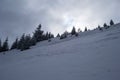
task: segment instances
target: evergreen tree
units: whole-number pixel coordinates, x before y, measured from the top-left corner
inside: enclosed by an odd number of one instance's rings
[[[23,46],[25,39],[25,34],[23,34],[18,42],[17,50],[18,49],[22,49],[24,45]]]
[[[110,25],[114,25],[114,24],[113,20],[110,20]]]
[[[8,51],[9,50],[8,43],[8,39],[7,37],[3,44],[2,49],[2,51]]]
[[[49,38],[49,34],[50,33],[46,32],[46,40],[50,39]]]
[[[75,35],[76,34],[76,30],[74,26],[71,32],[72,35]]]
[[[33,36],[30,41],[31,46],[37,45],[36,44],[36,38]]]
[[[50,39],[55,37],[53,36],[55,35],[51,34],[51,32],[49,32],[48,37]]]
[[[60,36],[59,32],[56,37],[60,37]]]
[[[86,26],[84,31],[88,31]]]
[[[66,30],[60,37],[60,39],[62,39],[67,38],[68,32]]]
[[[27,35],[23,34],[18,44],[18,48],[19,46],[18,50],[19,49],[22,51],[30,48],[31,44],[31,39],[30,35]]]
[[[103,26],[106,27],[107,27],[107,24],[105,22]]]
[[[11,47],[11,51],[13,49],[17,49],[18,45],[18,38],[16,38],[15,43],[14,41]]]
[[[51,32],[49,32],[48,37],[48,42],[52,41],[51,40],[51,38],[55,38],[54,37],[53,33],[52,35]]]
[[[43,31],[41,29],[41,24],[40,24],[35,31],[34,34],[33,34],[36,39],[37,42],[39,42],[43,40]]]
[[[49,31],[48,38],[49,40],[51,37],[51,33]]]
[[[101,30],[103,29],[99,26],[101,25],[98,25],[98,29]]]
[[[108,29],[109,27],[105,22],[104,25],[103,25],[105,29]]]
[[[55,35],[51,34],[51,38],[54,38],[54,36]]]
[[[42,37],[43,40],[48,40],[49,38],[49,33],[47,31],[46,34],[43,34]]]
[[[30,35],[26,35],[28,36],[25,36],[25,39],[22,45],[21,51],[28,49],[30,49],[31,44],[30,42],[31,38]]]

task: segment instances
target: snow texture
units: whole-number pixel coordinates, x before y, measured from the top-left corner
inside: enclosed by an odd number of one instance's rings
[[[120,80],[120,24],[117,24],[110,27],[110,28],[106,30],[100,31],[96,29],[96,30],[79,33],[79,36],[77,37],[74,36],[66,38],[67,39],[59,40],[58,38],[54,38],[51,42],[45,41],[39,43],[35,46],[28,50],[24,51],[13,50],[8,52],[7,53],[6,51],[4,56],[2,52],[0,55],[0,80]]]

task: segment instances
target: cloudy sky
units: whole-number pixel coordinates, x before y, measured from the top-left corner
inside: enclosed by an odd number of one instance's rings
[[[70,31],[73,25],[74,26],[77,28],[81,28],[83,30],[86,25],[89,29],[92,29],[96,27],[97,27],[98,24],[103,25],[104,22],[108,23],[110,19],[113,19],[115,23],[116,23],[120,22],[120,0],[0,0],[0,38],[5,39],[5,37],[9,37],[10,42],[24,33],[28,33],[26,34],[32,33],[37,26],[41,23],[43,27],[41,28],[46,31],[50,31],[55,34],[60,33],[61,33],[66,30]]]

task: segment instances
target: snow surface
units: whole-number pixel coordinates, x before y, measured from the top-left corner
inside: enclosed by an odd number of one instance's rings
[[[0,57],[0,80],[120,80],[120,24],[117,24],[106,30],[100,31],[96,29],[96,30],[81,33],[80,32],[78,37],[73,36],[62,40],[57,39],[59,38],[53,38],[51,42],[45,41],[39,43],[35,46],[33,47],[29,50],[23,51],[13,50],[5,53],[5,55],[4,56],[1,52]]]

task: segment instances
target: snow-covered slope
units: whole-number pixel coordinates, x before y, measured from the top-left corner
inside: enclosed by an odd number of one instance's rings
[[[8,52],[7,51],[5,55],[1,54],[0,55],[0,80],[120,80],[120,24],[117,24],[106,30],[101,31],[97,30],[90,31],[82,33],[80,33],[78,37],[71,37],[61,40],[57,38],[53,39],[51,42],[45,41],[39,43],[35,46],[30,49],[31,50],[21,51],[13,50]]]

